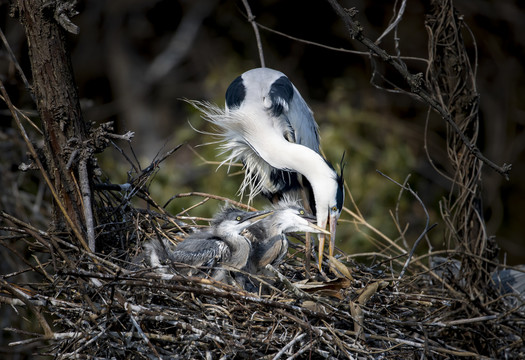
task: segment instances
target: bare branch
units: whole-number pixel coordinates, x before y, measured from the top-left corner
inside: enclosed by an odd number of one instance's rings
[[[249,5],[248,0],[242,0],[243,4],[244,5],[247,12],[247,18],[248,20],[251,24],[253,28],[255,34],[259,56],[261,64],[261,67],[265,67],[265,63],[264,56],[261,39],[258,27],[256,22],[255,21],[255,17],[252,13],[251,9]]]
[[[54,13],[54,17],[56,21],[60,24],[63,29],[70,33],[77,36],[80,32],[80,28],[71,21],[70,18],[78,15],[78,11],[73,8],[76,6],[76,1],[70,1],[72,2],[64,1],[58,1],[57,6]]]
[[[375,42],[376,44],[380,44],[381,40],[390,33],[393,29],[397,28],[397,27],[402,19],[406,6],[406,0],[402,0],[402,2],[399,10],[394,20],[381,35],[377,38]]]
[[[92,197],[90,186],[89,174],[87,164],[88,158],[84,157],[84,158],[80,160],[79,167],[78,166],[80,187],[83,200],[83,206],[85,222],[87,236],[89,249],[94,252],[96,251],[95,243],[95,239],[93,210],[91,201]]]
[[[325,49],[333,51],[346,53],[358,55],[370,56],[370,53],[362,51],[346,49],[346,48],[335,47],[320,43],[296,37],[279,31],[268,27],[260,23],[256,22],[257,26],[262,29],[267,31],[289,39],[309,45],[311,45]],[[405,56],[401,56],[398,58],[405,60],[419,61],[423,62],[428,63],[427,59],[415,57]],[[377,56],[376,54],[372,56]]]
[[[187,193],[183,193],[177,194],[171,197],[163,206],[164,209],[172,200],[173,200],[177,198],[186,197],[196,196],[214,199],[224,201],[230,203],[235,206],[241,208],[245,209],[249,211],[256,211],[256,208],[230,199],[225,197],[206,193],[200,192],[191,192]]]
[[[36,99],[30,85],[28,80],[24,73],[11,48],[1,28],[0,29],[0,37],[16,69],[26,88],[34,103],[36,103]]]
[[[406,64],[398,58],[390,55],[371,40],[364,36],[362,28],[356,20],[354,20],[355,12],[348,9],[344,9],[336,0],[327,0],[344,22],[348,32],[352,39],[357,40],[368,48],[372,54],[376,55],[381,59],[392,66],[402,75],[406,82],[410,87],[412,93],[416,95],[435,110],[458,135],[470,152],[476,157],[485,163],[494,170],[508,179],[512,164],[505,164],[499,166],[484,156],[475,144],[471,143],[467,137],[459,128],[453,120],[451,114],[423,87],[426,87],[422,74],[411,74],[408,70]]]

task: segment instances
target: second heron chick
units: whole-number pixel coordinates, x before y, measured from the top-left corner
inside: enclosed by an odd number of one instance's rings
[[[251,241],[251,252],[246,267],[247,271],[251,273],[259,273],[267,264],[277,265],[282,261],[288,250],[288,240],[286,236],[287,233],[302,232],[330,234],[329,232],[315,224],[316,219],[313,215],[308,213],[300,206],[293,202],[285,201],[276,205],[273,213],[260,221],[247,227],[242,234]]]
[[[213,218],[210,228],[190,235],[182,242],[173,248],[167,239],[153,240],[145,245],[145,257],[151,266],[164,270],[168,264],[174,267],[178,264],[190,265],[182,272],[190,275],[195,275],[202,271],[209,272],[211,277],[220,281],[228,280],[227,272],[222,266],[228,266],[240,269],[245,267],[251,252],[251,243],[242,233],[244,229],[270,215],[272,211],[246,212],[228,206]]]

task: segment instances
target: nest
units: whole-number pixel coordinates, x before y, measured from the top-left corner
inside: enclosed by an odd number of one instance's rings
[[[3,276],[1,301],[31,315],[38,325],[37,330],[6,329],[19,339],[9,345],[59,359],[110,358],[145,359],[155,358],[194,359],[258,358],[263,359],[341,358],[362,359],[391,358],[514,358],[525,355],[523,299],[516,293],[502,294],[496,287],[484,289],[481,297],[472,300],[463,289],[465,284],[458,280],[456,263],[446,260],[433,269],[424,258],[402,258],[387,253],[356,256],[341,254],[325,262],[322,273],[312,266],[310,278],[306,277],[304,263],[304,244],[298,236],[284,262],[275,268],[269,267],[269,275],[255,279],[267,290],[254,293],[209,279],[161,273],[132,262],[141,252],[141,245],[149,238],[166,237],[177,243],[188,233],[194,231],[196,223],[206,226],[207,220],[169,215],[149,197],[143,186],[157,167],[151,166],[124,187],[99,183],[96,194],[97,226],[97,253],[86,251],[70,235],[43,231],[7,214],[1,214],[12,226],[8,229],[10,234],[1,238],[2,244],[10,248],[13,240],[22,241],[35,261],[26,261],[25,275],[31,274],[31,282],[19,281],[19,272]],[[210,194],[190,193],[176,196],[195,196],[199,207],[206,199],[227,200],[242,207],[234,201]],[[135,195],[149,203],[148,209],[136,207],[130,201]]]

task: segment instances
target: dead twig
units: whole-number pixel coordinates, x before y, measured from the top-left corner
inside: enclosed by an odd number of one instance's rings
[[[255,17],[252,12],[248,0],[242,0],[244,6],[247,12],[247,18],[250,23],[251,23],[256,39],[260,62],[261,62],[261,67],[265,68],[265,63],[264,56],[261,39],[258,27],[256,22],[255,21]]]

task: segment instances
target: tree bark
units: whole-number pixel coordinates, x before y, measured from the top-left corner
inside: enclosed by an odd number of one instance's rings
[[[74,80],[72,66],[66,43],[65,32],[56,21],[57,4],[53,2],[49,3],[42,0],[18,0],[18,10],[19,20],[25,28],[29,51],[33,82],[33,90],[42,124],[45,145],[44,149],[46,169],[54,185],[58,198],[62,205],[62,210],[55,202],[54,213],[54,226],[56,230],[66,230],[70,227],[76,227],[77,234],[85,234],[81,195],[78,187],[79,183],[75,165],[78,161],[71,156],[79,156],[79,151],[74,150],[86,140],[88,133],[87,127],[83,120],[77,91]]]

